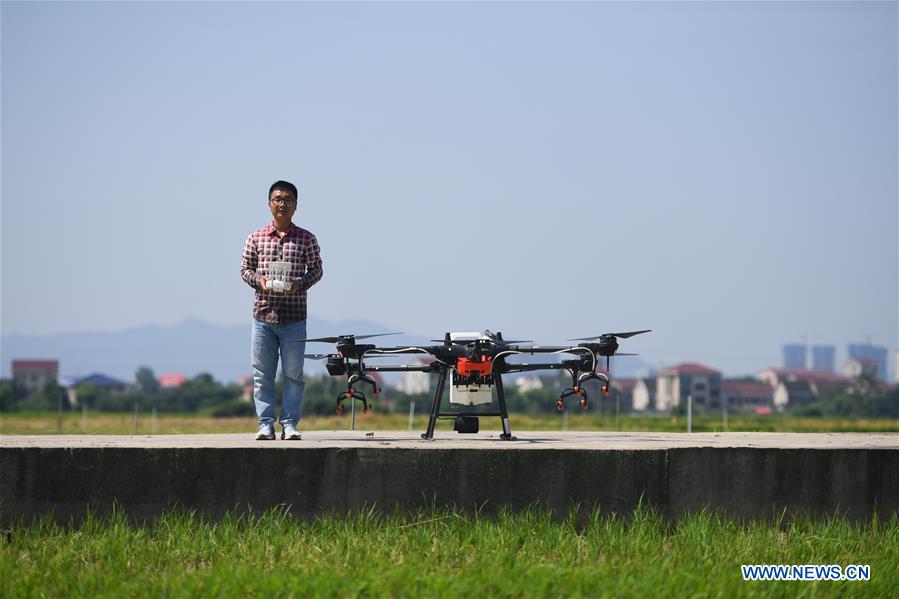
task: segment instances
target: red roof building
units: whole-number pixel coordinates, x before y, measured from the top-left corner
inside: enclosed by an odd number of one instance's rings
[[[159,376],[158,380],[161,388],[166,389],[171,389],[179,387],[186,382],[187,378],[183,373],[167,373]]]
[[[678,365],[661,369],[660,373],[664,372],[667,373],[675,372],[679,374],[690,375],[706,375],[715,374],[720,375],[720,371],[707,367],[697,363],[683,363]]]
[[[12,373],[14,384],[23,388],[28,395],[35,393],[48,381],[57,381],[59,369],[59,364],[58,360],[13,360],[11,366]]]
[[[769,411],[773,407],[774,389],[771,385],[761,381],[730,381],[726,380],[721,382],[721,390],[722,398],[729,409],[755,411],[760,407],[766,407]]]
[[[821,385],[844,385],[848,386],[851,382],[850,378],[831,372],[817,370],[801,369],[783,369],[773,368],[762,371],[759,375],[759,379],[774,387],[783,382],[804,382],[813,383]]]

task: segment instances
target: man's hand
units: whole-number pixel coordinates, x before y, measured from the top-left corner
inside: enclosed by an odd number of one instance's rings
[[[301,290],[301,279],[293,279],[291,282],[291,287],[288,293],[291,294],[298,294]]]
[[[259,278],[258,284],[261,291],[265,292],[269,291],[267,285],[267,280],[264,276]]]

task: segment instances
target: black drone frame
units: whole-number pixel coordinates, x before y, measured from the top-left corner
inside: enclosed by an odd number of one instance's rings
[[[396,333],[357,336],[349,335],[312,339],[306,341],[337,343],[337,354],[306,354],[311,359],[327,359],[326,366],[329,375],[348,377],[347,390],[337,396],[337,413],[342,414],[344,400],[361,401],[364,414],[370,407],[366,395],[358,389],[359,384],[370,385],[373,399],[381,393],[380,385],[367,373],[396,372],[419,372],[437,374],[438,378],[430,412],[427,430],[420,436],[427,441],[433,439],[437,420],[453,418],[457,432],[478,432],[478,417],[500,417],[502,424],[501,440],[513,440],[502,377],[503,374],[543,370],[567,370],[571,377],[571,386],[564,389],[556,404],[557,410],[563,412],[566,398],[578,396],[579,405],[586,409],[588,404],[583,384],[594,379],[600,382],[602,392],[607,395],[610,387],[609,360],[612,355],[637,355],[618,353],[617,338],[627,338],[650,330],[642,330],[569,340],[582,342],[575,346],[552,346],[518,345],[523,341],[504,341],[501,333],[484,332],[485,337],[473,340],[454,340],[447,332],[441,345],[381,347],[371,344],[357,344],[357,340]],[[441,411],[445,387],[452,370],[463,384],[495,386],[499,411]],[[369,358],[407,355],[428,353],[434,360],[428,364],[414,365],[370,365],[364,361]],[[575,357],[557,362],[530,363],[509,363],[506,359],[512,356],[570,354]],[[606,360],[606,372],[597,371],[603,356]]]

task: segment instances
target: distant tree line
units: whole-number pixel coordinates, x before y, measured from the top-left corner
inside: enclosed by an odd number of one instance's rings
[[[244,388],[238,384],[225,384],[217,381],[209,374],[201,374],[174,388],[161,388],[151,368],[143,367],[137,370],[134,384],[121,389],[107,388],[88,381],[75,387],[76,405],[70,405],[66,389],[49,380],[38,391],[28,396],[9,379],[0,381],[0,412],[36,411],[81,410],[83,405],[90,411],[129,412],[136,408],[144,413],[155,408],[159,412],[200,413],[219,417],[256,415],[253,402],[243,400]],[[787,407],[787,414],[808,417],[838,417],[899,418],[899,385],[885,390],[875,378],[863,374],[851,387],[841,391],[831,391],[809,405]],[[346,378],[323,375],[306,377],[303,411],[304,415],[330,415],[335,413],[337,395],[346,389]],[[512,385],[506,385],[507,402],[510,412],[536,414],[555,413],[559,390],[546,387],[520,392]],[[379,412],[407,413],[413,402],[417,414],[429,412],[433,398],[432,394],[408,394],[386,387],[383,393],[371,402]],[[609,396],[601,394],[598,388],[586,386],[591,411],[614,415],[616,396],[614,387]],[[566,399],[566,409],[579,410],[576,396]],[[282,387],[278,382],[276,392],[280,398]],[[444,396],[444,410],[448,399]]]
[[[88,381],[74,386],[75,404],[70,404],[67,390],[53,381],[48,381],[39,391],[28,396],[22,388],[16,388],[11,380],[0,381],[0,411],[56,411],[61,405],[63,410],[80,410],[84,407],[91,411],[114,412],[129,412],[136,408],[143,412],[155,409],[160,412],[202,413],[217,416],[252,416],[256,413],[253,402],[242,399],[244,392],[243,385],[218,383],[210,374],[201,374],[174,388],[162,388],[151,368],[140,367],[135,374],[135,383],[124,388],[109,388]],[[347,389],[346,378],[323,375],[306,377],[303,411],[304,415],[331,415],[335,413],[337,395]],[[506,385],[506,393],[509,410],[516,413],[555,413],[558,390],[546,388],[520,392],[512,385]],[[386,387],[380,396],[370,401],[377,411],[407,413],[411,403],[415,404],[416,413],[428,413],[433,399],[432,393],[410,394]],[[591,404],[591,409],[614,409],[614,394],[603,397],[598,388],[586,388]],[[576,398],[569,398],[566,402],[567,409],[578,409]],[[282,385],[278,382],[275,393],[280,397]],[[444,403],[448,401],[448,388],[445,392]],[[349,403],[345,403],[345,409],[350,409]]]

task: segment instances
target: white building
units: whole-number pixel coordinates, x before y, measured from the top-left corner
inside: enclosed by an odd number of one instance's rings
[[[514,379],[514,382],[519,393],[523,393],[534,390],[542,389],[545,386],[539,376],[533,375],[522,375]]]
[[[395,388],[399,391],[411,395],[422,394],[426,394],[430,392],[431,374],[426,372],[410,371],[404,373],[401,379],[396,383]],[[431,362],[427,362],[420,359],[416,359],[411,362],[411,365],[423,365]]]
[[[656,382],[651,379],[639,378],[636,382],[633,388],[632,394],[633,410],[638,411],[644,411],[651,410],[654,406],[654,401],[656,390]]]

